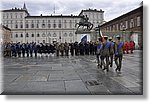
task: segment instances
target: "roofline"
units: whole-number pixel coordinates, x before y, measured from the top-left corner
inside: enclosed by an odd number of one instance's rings
[[[0,10],[2,12],[17,12],[15,11],[20,12],[25,12],[29,15],[30,15],[28,11],[23,9],[9,9],[7,10]]]
[[[100,8],[100,10],[94,9],[95,10],[91,9],[87,9],[89,10],[82,10],[79,15],[79,16],[84,12],[99,12],[104,13],[104,10],[103,12]]]
[[[132,13],[135,12],[139,10],[142,10],[143,13],[143,6],[141,6],[127,13],[120,16],[109,21],[101,25],[102,26],[104,26],[116,20],[116,19],[120,19],[124,16],[126,16],[130,14],[134,14]]]
[[[67,15],[52,15],[48,16],[27,16],[24,18],[42,18],[55,17],[53,18],[59,17],[63,17],[76,18],[82,18],[79,16]]]

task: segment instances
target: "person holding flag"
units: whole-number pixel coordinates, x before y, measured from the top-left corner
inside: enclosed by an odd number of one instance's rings
[[[120,36],[116,36],[117,40],[117,42],[115,44],[115,63],[117,67],[115,70],[117,71],[115,72],[119,71],[120,73],[121,69],[122,63],[123,54],[123,50],[124,42],[122,42],[120,41],[121,37]]]
[[[100,66],[101,69],[102,67],[101,54],[102,48],[103,46],[101,37],[100,39],[99,37],[99,41],[97,45],[97,50],[96,55],[98,66]]]
[[[107,70],[108,73],[109,69],[109,56],[110,42],[106,40],[108,40],[108,36],[104,36],[104,40],[103,45],[101,57],[102,59],[102,64],[104,67],[103,71],[104,70]]]

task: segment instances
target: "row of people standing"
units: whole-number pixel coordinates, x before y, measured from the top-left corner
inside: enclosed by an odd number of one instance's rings
[[[78,42],[72,43],[66,43],[68,42],[62,43],[57,43],[57,42],[52,44],[46,43],[41,43],[37,44],[33,42],[31,43],[23,43],[17,42],[19,43],[11,43],[3,44],[2,48],[4,53],[3,52],[4,56],[6,56],[23,57],[30,57],[28,56],[32,57],[34,53],[35,58],[36,56],[37,58],[37,53],[38,53],[42,56],[43,54],[48,55],[52,53],[53,54],[57,53],[55,54],[58,56],[69,56],[69,52],[72,56],[76,55],[74,56],[83,55],[95,55],[96,53],[97,48],[97,44],[93,42],[89,42],[79,43]]]
[[[97,58],[98,66],[104,70],[106,70],[108,73],[109,69],[109,65],[111,68],[113,65],[113,58],[115,61],[115,63],[117,67],[115,70],[117,71],[121,71],[122,63],[123,54],[123,50],[124,42],[122,42],[120,41],[121,37],[119,36],[115,37],[117,38],[117,41],[116,42],[112,41],[112,37],[111,39],[110,37],[108,42],[108,36],[104,36],[104,42],[101,41],[101,39],[99,39],[99,43],[97,47]]]

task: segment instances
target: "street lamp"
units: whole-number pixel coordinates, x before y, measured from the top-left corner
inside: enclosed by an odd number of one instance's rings
[[[99,24],[96,28],[95,26],[96,36],[96,41],[97,39],[97,30],[100,38],[101,35],[100,34],[100,26]]]
[[[125,26],[123,24],[122,29],[122,38],[125,43]]]

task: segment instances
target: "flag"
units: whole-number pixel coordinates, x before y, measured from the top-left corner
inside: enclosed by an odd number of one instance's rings
[[[81,42],[81,43],[86,42],[87,42],[87,35],[86,35],[82,37]]]
[[[104,42],[104,39],[101,29],[99,33],[101,33],[99,35],[101,39],[102,42]]]

